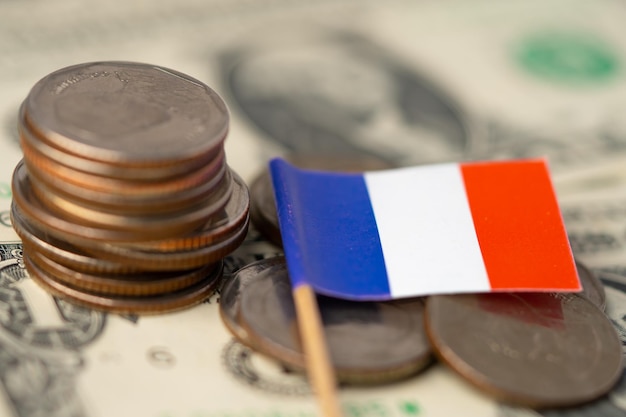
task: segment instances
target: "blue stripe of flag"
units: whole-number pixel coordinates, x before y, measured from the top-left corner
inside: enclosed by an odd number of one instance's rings
[[[381,244],[371,203],[363,175],[302,171],[279,159],[270,161],[270,170],[273,183],[284,250],[293,287],[308,283],[319,292],[328,295],[349,294],[355,298],[384,299],[389,297],[390,291]]]

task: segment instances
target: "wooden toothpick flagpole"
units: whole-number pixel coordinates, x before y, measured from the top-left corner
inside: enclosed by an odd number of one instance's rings
[[[302,284],[295,287],[293,293],[300,335],[305,356],[308,377],[319,402],[323,417],[341,417],[341,411],[337,395],[337,384],[334,369],[331,363],[315,293],[312,287],[307,284]]]

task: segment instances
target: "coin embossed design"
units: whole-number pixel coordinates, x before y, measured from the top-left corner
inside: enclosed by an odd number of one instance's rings
[[[34,85],[23,105],[27,121],[33,131],[52,145],[68,153],[90,159],[118,165],[181,165],[211,150],[220,144],[228,130],[229,117],[225,104],[214,91],[198,80],[173,70],[153,65],[128,62],[93,62],[63,68],[48,75]]]
[[[601,310],[586,298],[573,294],[543,293],[510,293],[503,294],[439,295],[429,297],[426,306],[426,327],[429,338],[437,355],[454,370],[477,387],[504,401],[537,408],[575,405],[595,399],[609,391],[622,374],[622,357],[621,344],[611,323]]]
[[[423,300],[416,299],[394,302],[355,302],[320,296],[318,302],[331,359],[340,381],[353,384],[367,384],[387,382],[407,377],[424,368],[431,360],[431,353],[423,325]],[[305,369],[305,362],[300,345],[291,289],[286,263],[282,262],[260,271],[258,279],[251,279],[241,293],[239,319],[253,348],[296,369]]]

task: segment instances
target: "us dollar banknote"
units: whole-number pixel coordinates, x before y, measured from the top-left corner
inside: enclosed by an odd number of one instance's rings
[[[21,244],[10,226],[11,172],[21,157],[16,127],[18,107],[36,81],[53,70],[80,62],[112,59],[148,62],[179,70],[206,82],[223,96],[231,111],[231,129],[225,146],[230,166],[250,182],[271,157],[296,152],[372,155],[399,166],[443,161],[543,157],[549,162],[574,253],[605,281],[607,296],[607,312],[626,345],[626,238],[626,193],[621,166],[626,157],[626,30],[623,25],[626,10],[620,1],[449,2],[304,1],[182,0],[131,3],[116,0],[88,6],[79,0],[26,1],[0,1],[0,114],[2,151],[0,177],[0,415],[25,417],[38,416],[262,417],[313,416],[319,414],[306,379],[234,342],[218,317],[219,294],[191,310],[155,317],[118,316],[78,307],[48,295],[30,280],[22,262]],[[341,387],[340,396],[345,416],[504,416],[523,415],[626,416],[626,383],[620,382],[610,395],[586,406],[566,410],[536,411],[505,406],[472,388],[438,363],[414,378],[376,388]],[[226,259],[227,275],[247,263],[280,253],[252,229],[243,246]]]

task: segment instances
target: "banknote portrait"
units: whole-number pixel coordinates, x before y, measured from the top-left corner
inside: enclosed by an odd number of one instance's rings
[[[235,102],[254,124],[270,138],[291,151],[326,153],[356,153],[374,155],[399,165],[421,162],[461,159],[472,146],[472,131],[467,116],[457,103],[427,79],[409,69],[398,59],[364,39],[345,34],[327,33],[318,34],[306,43],[295,46],[273,42],[250,49],[242,48],[225,55],[223,61],[225,76]],[[287,32],[280,39],[291,38]]]

